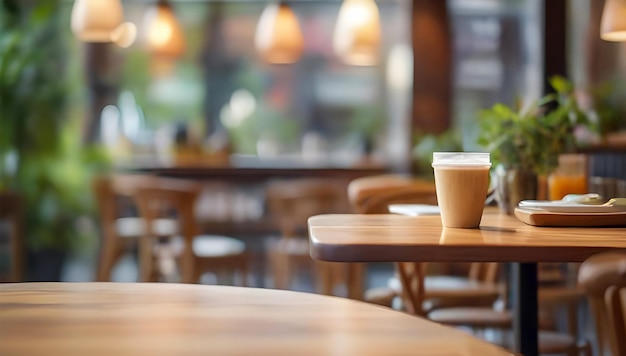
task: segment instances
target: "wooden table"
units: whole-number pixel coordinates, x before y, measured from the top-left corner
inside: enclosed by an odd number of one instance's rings
[[[165,177],[188,179],[204,182],[223,183],[254,199],[259,199],[267,183],[276,180],[289,180],[317,178],[332,179],[342,182],[347,186],[348,182],[360,177],[377,175],[388,173],[392,167],[380,165],[356,166],[336,165],[331,162],[307,164],[300,159],[289,158],[277,159],[262,159],[250,157],[243,159],[237,155],[231,155],[230,163],[226,165],[213,165],[199,163],[195,165],[185,165],[163,164],[154,158],[136,158],[121,162],[117,162],[116,171],[123,173],[135,173],[155,175]],[[225,213],[220,219],[211,219],[201,218],[202,229],[213,234],[255,236],[271,234],[276,232],[277,228],[273,219],[266,215],[256,218],[249,218],[245,215],[243,222],[240,215],[234,221],[232,214]],[[222,193],[228,195],[234,192],[224,188]],[[236,204],[227,200],[230,207]]]
[[[262,159],[250,157],[245,159],[232,154],[228,165],[208,165],[200,163],[193,165],[180,165],[164,164],[152,159],[135,159],[125,162],[118,162],[116,169],[122,172],[138,172],[170,177],[204,180],[221,181],[238,184],[259,184],[275,179],[290,179],[319,177],[328,178],[334,178],[349,181],[359,177],[382,174],[389,172],[391,167],[380,165],[356,166],[337,165],[331,162],[308,164],[300,158]]]
[[[461,229],[443,228],[439,216],[428,216],[410,217],[390,214],[380,215],[368,215],[354,214],[313,216],[309,220],[309,225],[312,257],[319,260],[343,262],[515,262],[513,270],[514,276],[512,283],[515,313],[516,348],[525,355],[537,355],[537,262],[579,262],[596,253],[616,249],[626,249],[626,228],[550,228],[525,225],[514,217],[492,212],[484,213],[480,229]]]
[[[217,286],[173,284],[71,283],[26,283],[22,284],[0,284],[0,355],[72,354],[83,355],[104,354],[109,355],[202,354],[225,355],[379,355],[386,354],[393,355],[511,355],[507,351],[472,337],[465,333],[396,311],[349,299],[278,290]]]

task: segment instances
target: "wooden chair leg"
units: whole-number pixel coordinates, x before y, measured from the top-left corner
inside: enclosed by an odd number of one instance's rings
[[[119,254],[119,249],[118,245],[114,239],[106,238],[102,242],[99,261],[97,268],[96,281],[101,282],[111,281],[111,273],[116,261]]]
[[[347,291],[348,298],[359,300],[364,300],[364,269],[365,267],[363,263],[347,263],[345,269],[346,267],[346,276],[345,280]]]
[[[197,283],[197,279],[194,279],[195,275],[194,276],[195,265],[194,256],[190,246],[186,246],[183,252],[183,255],[181,259],[181,279],[183,283]]]
[[[567,321],[567,332],[571,335],[579,335],[578,328],[578,312],[579,302],[573,302],[566,305]]]
[[[207,272],[207,271],[203,269],[196,265],[193,274],[192,283],[201,283],[201,278],[203,274]]]
[[[289,287],[290,275],[291,274],[289,257],[286,255],[276,251],[270,253],[271,266],[272,270],[274,288],[279,289],[286,289]]]
[[[23,219],[21,205],[18,203],[18,208],[14,213],[13,218],[11,221],[10,243],[11,247],[11,263],[9,281],[14,282],[22,282],[24,278],[24,238],[22,225],[23,223]]]
[[[597,355],[604,355],[604,351],[608,346],[607,339],[605,333],[605,323],[609,322],[606,320],[602,320],[604,315],[603,310],[604,306],[602,302],[598,302],[593,299],[589,299],[589,305],[592,313],[596,328],[595,329],[598,351]]]
[[[241,286],[246,287],[248,286],[247,280],[248,274],[248,257],[249,256],[245,255],[240,257],[239,267],[238,269],[241,275]]]
[[[322,262],[314,261],[314,267],[316,292],[321,294],[328,295],[332,295],[333,289],[333,265],[328,262]]]
[[[139,241],[139,278],[138,278],[140,282],[149,282],[153,281],[154,270],[153,263],[152,240],[148,237],[142,237]]]

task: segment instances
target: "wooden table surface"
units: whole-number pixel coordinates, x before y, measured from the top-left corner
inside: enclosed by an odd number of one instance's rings
[[[430,262],[579,262],[596,253],[614,249],[626,249],[626,228],[560,228],[536,227],[524,224],[515,217],[487,211],[484,215],[479,229],[463,229],[443,228],[439,216],[425,216],[411,217],[391,214],[375,215],[352,214],[322,215],[311,217],[309,223],[312,256],[320,260],[346,262],[392,262],[407,261]]]
[[[0,284],[0,355],[72,354],[83,355],[105,354],[110,355],[202,354],[223,355],[382,355],[510,355],[507,351],[469,336],[465,333],[396,311],[349,299],[286,291],[236,287],[174,284],[72,283],[24,283],[20,284]]]

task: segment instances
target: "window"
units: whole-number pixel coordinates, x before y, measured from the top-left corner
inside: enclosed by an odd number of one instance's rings
[[[134,116],[139,132],[131,135],[137,144],[152,142],[157,136],[161,145],[167,144],[181,126],[187,126],[187,136],[195,136],[204,142],[228,135],[234,153],[271,159],[288,156],[300,160],[304,156],[332,165],[351,165],[371,146],[386,161],[398,140],[389,139],[387,125],[408,123],[410,84],[398,87],[398,78],[386,80],[388,76],[410,77],[411,60],[389,59],[392,52],[397,57],[407,56],[410,33],[410,6],[407,0],[378,1],[383,35],[380,62],[377,66],[360,67],[345,65],[332,51],[332,34],[341,2],[294,2],[291,6],[298,18],[304,36],[304,51],[298,62],[290,65],[274,65],[263,62],[256,53],[253,41],[258,19],[265,5],[261,2],[173,2],[176,15],[184,30],[187,48],[183,56],[173,61],[158,60],[148,52],[141,42],[143,17],[149,5],[141,2],[124,3],[127,19],[139,25],[138,42],[126,49],[116,49],[121,58],[120,97],[118,105],[123,120]],[[388,72],[386,64],[395,60],[396,69]],[[393,134],[408,136],[406,131],[392,130]],[[402,95],[406,100],[392,99]],[[403,138],[404,146],[410,138]]]

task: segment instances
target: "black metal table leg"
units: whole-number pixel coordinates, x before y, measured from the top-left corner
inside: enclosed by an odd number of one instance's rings
[[[537,291],[538,287],[537,274],[537,263],[513,263],[513,278],[512,283],[513,295],[515,346],[515,351],[519,352],[525,356],[534,356],[538,355],[538,308]]]

